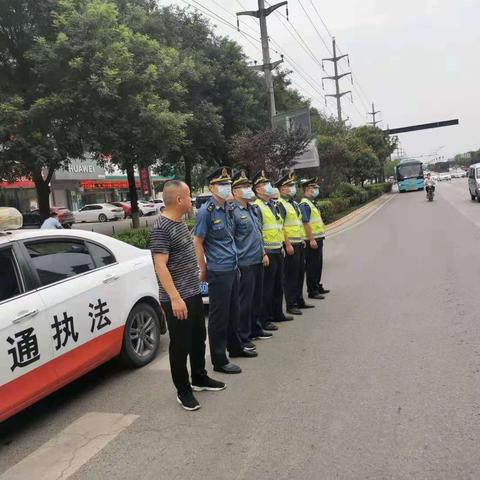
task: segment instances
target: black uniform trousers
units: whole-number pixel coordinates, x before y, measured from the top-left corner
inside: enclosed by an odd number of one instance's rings
[[[307,290],[309,295],[318,294],[320,289],[323,266],[323,248],[324,238],[317,238],[316,241],[318,248],[314,249],[310,248],[309,242],[307,241],[305,256],[306,282],[307,284]]]
[[[282,309],[283,297],[283,275],[284,259],[281,248],[272,252],[267,252],[269,260],[269,266],[265,268],[264,273],[263,303],[262,314],[262,327],[268,322],[276,321],[283,318],[284,316]]]
[[[284,291],[287,308],[295,306],[299,303],[303,303],[303,280],[305,269],[302,265],[304,262],[304,247],[302,243],[293,244],[294,251],[293,255],[286,254],[284,260]]]
[[[240,291],[239,295],[240,309],[240,315],[238,332],[243,346],[249,342],[252,338],[262,334],[263,330],[258,313],[261,309],[263,298],[263,280],[264,268],[262,263],[248,266],[240,266]]]
[[[172,379],[179,394],[183,394],[191,391],[187,366],[187,357],[190,357],[191,374],[193,383],[200,382],[207,374],[205,367],[205,350],[206,332],[204,312],[204,308],[201,295],[199,294],[184,300],[187,307],[188,315],[185,320],[179,320],[173,314],[171,302],[162,302],[162,307],[165,313],[170,338],[169,351],[169,357]]]
[[[230,362],[226,354],[227,348],[230,353],[237,353],[241,351],[242,347],[238,332],[239,310],[239,271],[236,269],[231,271],[224,271],[220,272],[207,270],[207,279],[209,286],[209,304],[210,310],[209,314],[208,329],[210,349],[212,364],[217,367],[224,366]]]

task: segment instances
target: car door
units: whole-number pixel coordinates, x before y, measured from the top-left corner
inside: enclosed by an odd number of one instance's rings
[[[50,326],[46,320],[45,307],[39,292],[35,289],[27,270],[25,260],[18,248],[13,244],[0,248],[0,410],[0,421],[10,416],[51,392],[55,389],[56,373],[51,361],[53,357]]]
[[[119,353],[121,347],[124,323],[128,312],[124,312],[125,304],[126,290],[123,286],[121,267],[111,252],[104,247],[93,242],[86,243],[82,239],[65,237],[51,237],[24,243],[25,248],[41,286],[39,291],[46,308],[45,312],[47,320],[53,329],[52,346],[56,369],[61,383],[67,383]]]

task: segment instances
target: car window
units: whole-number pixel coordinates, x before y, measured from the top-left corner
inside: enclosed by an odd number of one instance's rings
[[[18,295],[22,292],[20,277],[14,258],[12,249],[11,248],[0,250],[0,302],[5,301]]]
[[[90,253],[94,260],[95,264],[97,268],[105,266],[112,264],[116,262],[116,260],[112,253],[106,249],[96,244],[88,242],[88,246]]]
[[[64,240],[59,241],[53,240],[48,241],[27,243],[26,247],[35,268],[39,276],[42,285],[45,286],[89,271],[95,268],[94,262],[84,242]]]
[[[480,178],[480,168],[477,168],[476,171],[476,178]]]
[[[469,171],[469,178],[474,178],[474,169],[471,168]]]
[[[86,211],[91,210],[91,207],[89,206],[84,206],[84,207],[79,210],[82,211]]]

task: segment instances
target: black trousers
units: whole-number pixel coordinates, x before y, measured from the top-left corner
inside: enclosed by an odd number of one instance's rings
[[[302,265],[304,262],[304,247],[302,243],[293,245],[294,251],[293,255],[286,254],[284,260],[284,293],[287,307],[296,306],[299,302],[302,303],[303,297],[303,280],[305,269]]]
[[[243,345],[249,342],[251,338],[260,335],[263,331],[258,312],[261,308],[263,300],[263,273],[264,268],[261,263],[255,265],[239,267],[240,271],[240,284],[239,295],[240,311],[239,326],[238,330],[240,339]]]
[[[268,322],[274,321],[283,318],[284,314],[282,309],[283,297],[283,274],[284,258],[281,252],[281,248],[276,252],[267,252],[269,259],[269,266],[265,268],[264,273],[263,303],[262,314],[262,325],[264,326]]]
[[[169,358],[173,382],[178,392],[181,394],[191,391],[187,366],[187,357],[190,357],[191,374],[193,383],[200,380],[207,375],[205,368],[205,351],[206,331],[203,302],[200,294],[184,300],[186,304],[188,312],[188,317],[184,320],[179,320],[174,316],[170,302],[162,302],[162,307],[165,313],[170,338],[169,351]]]
[[[239,309],[239,272],[236,268],[235,270],[223,272],[207,271],[207,279],[209,286],[209,293],[210,309],[208,325],[209,340],[211,357],[213,365],[219,367],[226,365],[229,361],[226,352],[227,348],[230,353],[237,353],[243,348],[238,333]]]
[[[316,239],[318,249],[311,249],[308,240],[307,242],[305,256],[306,280],[308,294],[314,294],[319,293],[323,267],[323,247],[324,239],[322,238]]]

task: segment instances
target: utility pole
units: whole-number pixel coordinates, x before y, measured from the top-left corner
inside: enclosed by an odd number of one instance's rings
[[[338,63],[342,58],[347,58],[349,67],[348,54],[337,56],[336,47],[336,42],[335,38],[332,39],[333,53],[333,58],[328,58],[322,59],[322,67],[324,61],[329,61],[333,62],[334,68],[334,75],[321,78],[323,84],[323,80],[335,80],[336,94],[328,94],[324,97],[332,97],[336,98],[337,104],[337,117],[339,122],[343,122],[342,118],[341,99],[344,95],[349,93],[352,95],[351,91],[340,92],[340,87],[339,80],[344,77],[349,75],[352,76],[351,72],[348,72],[341,74],[338,73]],[[351,76],[352,82],[353,84],[353,79]]]
[[[372,104],[372,111],[367,113],[370,115],[372,115],[372,122],[369,122],[369,124],[375,127],[381,121],[377,121],[376,119],[376,115],[380,113],[380,111],[375,111],[375,107],[373,101]]]
[[[265,7],[265,0],[258,0],[258,10],[254,11],[247,11],[237,12],[237,27],[239,26],[238,20],[238,16],[246,15],[255,17],[259,19],[260,27],[263,61],[263,65],[256,65],[251,68],[264,72],[265,83],[266,87],[270,126],[273,127],[273,120],[276,114],[274,90],[273,81],[272,70],[276,68],[279,64],[283,62],[283,55],[281,60],[276,61],[272,63],[270,58],[269,43],[266,18],[274,11],[280,7],[288,4],[288,2],[284,1],[266,8]]]

